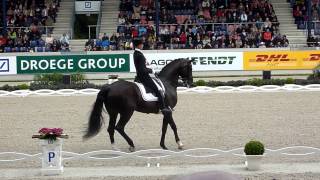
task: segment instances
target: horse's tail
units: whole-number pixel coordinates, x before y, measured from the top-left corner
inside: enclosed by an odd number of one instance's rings
[[[87,139],[92,137],[98,134],[100,130],[103,123],[103,119],[102,114],[104,100],[105,100],[109,90],[109,88],[102,88],[99,92],[97,96],[96,100],[93,106],[88,123],[88,127],[86,131],[86,133],[83,137],[83,139]]]

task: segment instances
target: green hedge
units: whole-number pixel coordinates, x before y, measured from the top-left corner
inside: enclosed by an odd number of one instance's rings
[[[11,86],[7,84],[5,85],[1,87],[0,86],[0,90],[9,91],[22,90],[29,89],[30,87],[29,85],[25,84],[18,85],[12,86]]]
[[[63,74],[59,73],[54,73],[50,74],[44,74],[36,75],[34,79],[35,81],[35,83],[51,85],[55,85],[62,84],[63,82]],[[71,83],[74,84],[81,84],[86,83],[85,79],[85,75],[81,73],[70,74],[71,78]]]
[[[29,83],[31,85],[25,84],[14,86],[5,85],[1,87],[0,86],[0,90],[10,91],[26,89],[34,90],[45,89],[50,89],[54,90],[63,89],[80,89],[93,88],[100,89],[102,85],[97,85],[90,83],[89,82],[85,80],[85,76],[81,73],[79,73],[71,74],[71,84],[63,84],[63,74],[59,73],[55,73],[51,74],[44,74],[36,75],[33,82]]]
[[[294,79],[290,78],[284,79],[274,79],[266,80],[255,78],[253,79],[245,80],[229,81],[225,82],[219,81],[207,81],[199,80],[194,83],[194,86],[207,86],[211,87],[224,86],[234,86],[238,87],[239,86],[250,85],[254,86],[273,85],[277,85],[281,86],[287,84],[307,85],[308,84],[320,84],[320,80],[318,79],[307,80],[301,79]]]
[[[37,80],[29,84],[31,85],[23,84],[15,86],[3,85],[5,86],[0,87],[0,90],[10,91],[26,89],[34,90],[45,89],[51,89],[55,90],[62,89],[80,89],[93,88],[100,89],[103,85],[97,85],[86,81],[84,76],[80,74],[76,74],[71,76],[72,82],[69,86],[62,83],[62,76],[58,75],[59,74],[55,74],[51,76],[44,75],[36,77]],[[211,87],[224,86],[234,86],[239,87],[237,86],[251,85],[255,86],[270,85],[277,85],[281,86],[287,84],[307,85],[310,84],[320,84],[320,79],[294,79],[290,78],[284,79],[274,79],[266,80],[255,78],[247,80],[229,81],[225,82],[219,81],[209,81],[199,80],[194,82],[194,86],[207,86]],[[179,85],[182,86],[182,84]]]

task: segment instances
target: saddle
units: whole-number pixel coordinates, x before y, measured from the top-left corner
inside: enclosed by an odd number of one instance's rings
[[[146,87],[141,83],[137,81],[136,82],[137,78],[134,83],[138,86],[139,89],[142,96],[143,100],[149,102],[153,102],[158,101],[158,97],[156,97],[154,93],[150,88]],[[153,81],[156,85],[161,93],[165,94],[165,88],[162,82],[159,78],[153,77],[151,77]]]

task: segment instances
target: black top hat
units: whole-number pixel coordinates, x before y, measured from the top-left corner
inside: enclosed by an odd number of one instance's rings
[[[142,39],[138,38],[137,38],[133,40],[133,44],[135,48],[136,47],[141,44],[143,44],[143,43]]]

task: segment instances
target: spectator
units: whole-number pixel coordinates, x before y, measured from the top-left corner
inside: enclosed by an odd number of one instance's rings
[[[57,52],[57,51],[61,50],[61,45],[59,41],[55,39],[54,38],[52,46],[52,50],[53,52]]]
[[[118,37],[117,37],[116,33],[112,33],[114,34],[110,37],[110,46],[111,50],[115,50],[118,48],[116,46],[118,41]]]
[[[262,42],[259,44],[259,48],[266,48],[266,46],[264,42]]]
[[[7,40],[4,36],[0,34],[0,52],[3,52],[4,50],[5,45],[7,44]]]
[[[264,41],[266,46],[270,46],[271,41],[272,37],[272,35],[270,31],[269,30],[268,28],[267,31],[263,33],[263,41]]]
[[[9,39],[11,40],[15,40],[17,36],[16,34],[16,30],[15,32],[11,27],[9,30],[8,36],[9,34]]]
[[[63,33],[63,34],[60,39],[60,43],[64,46],[69,46],[69,36],[65,34],[67,33]]]
[[[104,33],[102,39],[101,37],[102,41],[109,40],[109,38],[106,33]]]
[[[85,51],[91,51],[93,49],[94,45],[94,41],[92,39],[88,39],[88,40],[85,44]]]
[[[47,46],[52,47],[53,42],[54,38],[50,35],[52,34],[48,34],[48,36],[47,36],[45,41],[46,45]]]
[[[243,11],[240,16],[241,23],[242,22],[247,22],[248,21],[248,17],[246,13]]]

